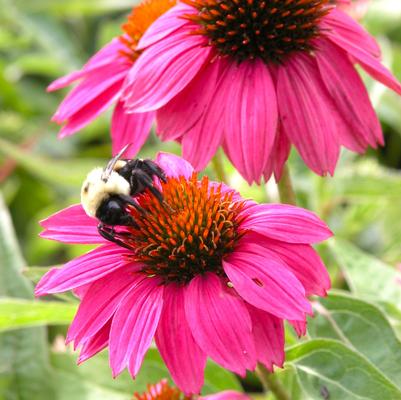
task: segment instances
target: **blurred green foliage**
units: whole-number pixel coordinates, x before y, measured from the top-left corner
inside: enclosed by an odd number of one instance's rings
[[[65,333],[65,327],[53,326],[67,322],[75,305],[61,302],[59,297],[50,306],[34,303],[29,314],[22,305],[32,301],[32,286],[27,280],[36,281],[49,266],[62,263],[87,250],[88,246],[68,246],[40,239],[38,221],[66,206],[79,201],[80,184],[88,171],[95,166],[104,164],[110,153],[109,125],[110,115],[106,114],[75,136],[59,141],[57,135],[58,127],[48,121],[66,92],[47,94],[45,88],[55,78],[79,68],[91,55],[120,31],[119,27],[134,4],[133,0],[0,0],[0,183],[6,206],[1,206],[0,296],[0,329],[26,328],[1,334],[0,347],[0,400],[69,398],[88,399],[128,399],[134,390],[167,373],[155,352],[148,356],[154,358],[134,384],[127,375],[116,381],[112,381],[105,354],[77,369],[71,355],[53,339]],[[396,336],[401,334],[401,298],[397,267],[401,259],[401,100],[393,93],[364,76],[384,129],[387,146],[362,157],[344,151],[334,178],[323,179],[310,173],[295,153],[291,155],[290,164],[300,205],[313,210],[326,220],[339,239],[319,248],[329,267],[336,287],[349,293],[340,292],[319,304],[331,318],[318,317],[311,325],[311,341],[299,344],[291,332],[287,333],[289,344],[293,344],[288,353],[289,368],[279,375],[295,399],[322,398],[322,386],[331,392],[331,399],[359,398],[370,391],[372,399],[401,398],[400,380],[391,369],[399,369],[401,347]],[[381,43],[385,62],[401,80],[401,2],[397,0],[374,0],[363,22]],[[224,165],[230,183],[244,195],[260,201],[277,201],[277,190],[273,181],[262,187],[248,186],[224,157]],[[208,391],[238,387],[238,382],[229,374],[211,365]],[[180,153],[175,143],[161,143],[153,134],[140,155],[152,157],[160,150]],[[356,378],[361,391],[348,380],[338,378],[339,385],[330,386],[340,368],[357,368],[365,372]],[[393,358],[370,352],[369,347],[379,348],[385,344],[375,342],[374,337],[382,334],[393,343]],[[347,329],[354,325],[354,331],[371,329],[371,340],[362,350],[352,342],[367,339],[349,337]],[[18,242],[14,241],[7,209],[11,215]],[[247,387],[259,389],[251,375],[246,382]],[[330,357],[330,353],[343,355],[336,365]],[[377,360],[381,357],[388,359],[384,369]],[[361,320],[370,318],[368,326],[361,326]],[[214,177],[213,168],[208,166],[207,173]],[[56,385],[50,385],[47,379],[51,375]],[[381,397],[374,394],[382,384]],[[345,311],[346,317],[339,312],[338,303]],[[362,387],[368,380],[370,387]]]

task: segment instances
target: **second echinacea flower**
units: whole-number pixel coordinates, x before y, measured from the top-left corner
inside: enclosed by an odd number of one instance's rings
[[[383,142],[381,128],[365,87],[354,65],[358,64],[375,79],[401,94],[401,85],[380,62],[380,50],[375,40],[356,22],[327,0],[286,0],[264,1],[240,0],[183,0],[152,24],[139,42],[139,47],[144,50],[140,58],[130,71],[124,85],[123,100],[128,111],[143,112],[157,112],[158,131],[162,138],[178,140],[182,144],[184,157],[198,170],[203,169],[213,156],[219,146],[223,147],[238,171],[250,182],[270,177],[273,171],[278,179],[293,144],[309,168],[321,175],[334,173],[341,146],[360,153]]]
[[[200,393],[207,356],[224,367],[241,375],[255,368],[258,361],[272,371],[274,365],[282,366],[284,359],[284,320],[288,320],[301,336],[306,331],[306,315],[313,313],[307,295],[325,295],[330,286],[329,276],[321,260],[311,245],[331,237],[331,231],[315,214],[297,207],[277,204],[260,204],[244,199],[234,190],[223,184],[209,181],[207,177],[199,179],[190,164],[176,156],[161,153],[155,162],[166,172],[167,182],[159,184],[164,198],[163,205],[148,192],[135,198],[146,214],[134,209],[130,211],[137,225],[122,233],[118,239],[124,242],[125,248],[104,240],[97,231],[97,220],[87,216],[79,204],[61,211],[42,222],[44,228],[43,237],[68,243],[100,244],[98,248],[66,264],[63,268],[50,270],[36,287],[36,295],[43,295],[74,290],[81,299],[81,304],[68,333],[68,341],[81,348],[80,361],[84,361],[108,346],[110,351],[110,364],[115,376],[127,367],[135,377],[154,336],[158,348],[177,386],[187,394]]]

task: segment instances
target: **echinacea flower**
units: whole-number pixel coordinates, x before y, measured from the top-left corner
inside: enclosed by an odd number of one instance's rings
[[[163,380],[156,384],[152,385],[148,385],[148,390],[144,393],[140,394],[136,392],[132,400],[250,400],[248,396],[242,393],[237,392],[233,391],[227,391],[221,392],[217,394],[206,396],[197,396],[195,397],[191,395],[187,396],[178,389],[170,386],[167,380],[163,379]]]
[[[91,58],[82,69],[60,78],[55,81],[48,87],[48,91],[55,91],[79,81],[78,85],[69,93],[60,105],[52,118],[53,121],[64,125],[60,131],[59,136],[61,138],[74,134],[107,110],[111,105],[115,104],[111,127],[111,132],[114,150],[123,147],[121,143],[131,142],[133,144],[125,155],[133,155],[141,148],[149,133],[154,117],[154,112],[140,113],[126,113],[120,100],[121,96],[123,83],[130,69],[141,54],[137,47],[138,41],[149,26],[161,15],[176,4],[176,0],[144,0],[141,4],[133,8],[132,12],[127,21],[122,27],[124,34],[114,39]]]
[[[164,203],[147,191],[135,199],[145,211],[144,215],[135,208],[128,210],[138,225],[115,235],[127,248],[106,241],[97,232],[97,220],[87,216],[79,204],[60,211],[41,223],[44,228],[43,237],[68,243],[101,244],[97,248],[69,262],[62,269],[52,268],[36,286],[36,296],[74,290],[82,300],[66,339],[81,348],[80,363],[108,346],[113,376],[117,375],[126,367],[135,378],[153,338],[177,386],[187,394],[198,393],[202,387],[206,357],[210,358],[225,368],[241,375],[254,369],[258,361],[272,371],[273,365],[282,366],[284,359],[284,320],[288,320],[300,335],[306,331],[306,315],[313,313],[307,295],[324,296],[330,285],[329,276],[321,260],[311,245],[331,237],[331,231],[315,214],[301,208],[278,204],[260,204],[244,199],[235,191],[226,185],[208,180],[206,176],[199,180],[190,164],[177,156],[161,153],[155,162],[166,172],[167,182],[159,183]]]
[[[270,177],[273,171],[278,179],[293,144],[309,168],[321,175],[334,173],[341,146],[359,153],[383,143],[381,128],[365,87],[353,64],[358,64],[375,79],[401,94],[401,85],[380,61],[380,50],[375,40],[355,21],[327,0],[286,0],[264,1],[242,0],[182,0],[150,26],[137,46],[144,51],[129,73],[124,85],[123,96],[126,110],[134,112],[156,112],[158,132],[163,139],[176,139],[182,144],[184,157],[198,170],[203,169],[221,145],[237,170],[250,182]]]

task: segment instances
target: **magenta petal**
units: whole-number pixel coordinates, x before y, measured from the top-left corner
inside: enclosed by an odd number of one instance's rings
[[[103,243],[106,241],[99,234],[97,228],[98,222],[95,218],[90,218],[85,212],[80,204],[76,204],[60,211],[41,221],[40,225],[46,229],[39,235],[42,237],[48,239],[60,241],[65,243],[88,244],[94,244]]]
[[[129,111],[138,112],[154,111],[168,103],[169,101],[189,84],[209,57],[211,47],[202,47],[205,39],[201,36],[195,35],[189,35],[189,30],[182,29],[145,50],[135,63],[129,73],[124,86],[123,98],[126,107]]]
[[[124,157],[128,158],[132,158],[139,152],[149,135],[152,124],[155,118],[155,114],[153,112],[143,113],[127,113],[121,100],[116,106],[114,110],[111,125],[111,134],[113,151],[113,155],[116,155],[125,145],[129,143],[131,144],[124,154]]]
[[[159,152],[156,158],[156,162],[164,171],[167,176],[173,178],[178,178],[183,175],[187,180],[193,175],[194,170],[190,163],[180,157],[170,153]]]
[[[203,396],[198,399],[200,400],[251,400],[250,397],[242,393],[237,392],[233,391],[224,391],[219,393],[207,396]]]
[[[289,59],[279,67],[277,83],[278,102],[281,120],[286,134],[297,149],[305,162],[312,170],[321,175],[328,173],[333,174],[339,155],[340,145],[338,131],[338,120],[337,111],[323,83],[316,65],[310,56],[299,54]]]
[[[362,151],[368,144],[375,148],[377,142],[383,143],[381,127],[378,119],[370,101],[369,96],[364,84],[353,66],[349,60],[348,55],[329,41],[323,39],[316,42],[318,51],[315,56],[320,73],[326,86],[340,113],[347,122],[349,126],[349,134],[351,142],[354,141],[359,145]]]
[[[206,363],[206,355],[200,348],[193,337],[185,315],[184,288],[171,284],[164,290],[164,305],[162,314],[156,334],[156,343],[161,355],[167,366],[176,385],[187,394],[195,394],[199,393],[203,385],[204,377],[204,370]]]
[[[273,372],[273,364],[282,367],[283,365],[285,356],[284,349],[285,341],[283,320],[272,315],[266,312],[249,305],[248,308],[252,321],[253,327],[253,333],[259,362],[263,363],[269,370]]]
[[[237,296],[233,290],[226,287],[218,276],[207,272],[204,276],[199,275],[192,279],[187,288],[185,302],[186,317],[195,339],[198,344],[208,356],[225,368],[244,376],[247,369],[253,370],[256,366],[255,349],[253,341],[251,320],[247,309],[243,301]]]
[[[369,34],[359,23],[345,13],[337,9],[334,9],[323,18],[322,24],[325,32],[327,28],[330,31],[334,30],[336,34],[340,36],[359,47],[360,47],[372,54],[375,58],[380,58],[381,52],[380,48],[374,37]]]
[[[288,321],[293,327],[299,338],[300,337],[305,336],[307,332],[307,322],[304,318],[304,320],[296,320]]]
[[[230,159],[241,174],[249,183],[253,181],[259,182],[275,141],[278,117],[276,91],[269,71],[265,63],[260,60],[243,62],[239,65],[235,63],[230,67],[230,72],[226,77],[230,82],[230,90],[225,101],[229,101],[229,105],[226,110],[225,117],[226,148]]]
[[[59,269],[55,268],[51,269],[40,281],[35,288],[35,295],[40,296],[52,293],[64,292],[84,285],[107,275],[126,264],[124,257],[129,251],[114,244],[105,244],[69,262]]]
[[[358,62],[365,70],[369,74],[376,80],[401,95],[401,85],[388,69],[375,57],[356,44],[336,34],[334,31],[328,30],[325,35],[334,43],[344,50]]]
[[[331,285],[329,274],[318,253],[309,245],[305,244],[292,244],[274,240],[258,234],[251,233],[246,236],[246,240],[264,247],[270,251],[274,252],[285,264],[303,285],[307,295],[314,295],[325,296]]]
[[[69,329],[67,336],[67,342],[75,341],[75,347],[79,346],[81,342],[85,342],[99,331],[114,314],[119,304],[130,288],[136,284],[143,276],[133,273],[131,268],[127,267],[113,272],[91,284],[87,290],[80,305],[77,313]]]
[[[111,326],[111,319],[92,337],[85,342],[80,350],[80,354],[78,360],[78,364],[82,363],[93,356],[101,351],[108,346],[110,330]]]
[[[302,285],[294,275],[278,260],[270,255],[261,246],[261,254],[248,253],[237,251],[229,256],[226,261],[223,261],[223,268],[228,277],[241,297],[254,306],[270,313],[280,318],[289,319],[300,319],[304,318],[305,313],[312,313],[311,307],[305,296],[305,291]]]
[[[331,232],[325,223],[321,220],[313,213],[307,210],[293,206],[281,204],[260,204],[245,210],[241,213],[247,217],[241,224],[241,229],[248,229],[274,239],[290,243],[303,243],[308,244],[322,241],[332,236]]]
[[[163,305],[163,292],[164,286],[160,285],[160,280],[156,278],[148,278],[143,275],[143,280],[132,288],[120,304],[116,313],[113,319],[110,336],[110,364],[113,372],[113,376],[117,376],[127,365],[132,376],[135,377],[141,365],[143,358],[151,343],[157,327]]]

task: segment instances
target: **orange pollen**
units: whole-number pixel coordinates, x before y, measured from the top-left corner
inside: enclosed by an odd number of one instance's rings
[[[120,36],[121,42],[125,44],[128,49],[122,53],[134,62],[142,52],[136,49],[141,38],[152,23],[176,4],[177,0],[144,0],[139,5],[134,7],[125,24],[122,25],[122,30],[124,31],[124,35]]]
[[[330,0],[181,0],[194,8],[198,11],[183,17],[201,26],[192,32],[195,34],[201,34],[208,37],[210,45],[215,47],[221,56],[231,56],[239,62],[255,59],[261,59],[266,63],[282,63],[289,54],[300,51],[309,51],[314,50],[311,41],[320,34],[319,21],[331,10]]]
[[[162,381],[156,384],[152,385],[147,385],[147,392],[141,394],[135,393],[132,400],[191,400],[191,397],[184,396],[179,389],[171,387],[166,380],[162,380]]]
[[[132,228],[120,239],[133,250],[132,260],[144,264],[143,272],[149,276],[159,275],[164,283],[175,282],[184,284],[188,282],[196,275],[211,272],[224,276],[222,261],[225,256],[233,251],[238,241],[244,233],[240,229],[240,224],[242,220],[240,213],[244,206],[244,201],[233,201],[234,191],[222,193],[221,186],[210,187],[208,178],[204,176],[200,182],[195,172],[190,179],[181,178],[168,178],[166,183],[161,183],[164,202],[162,204],[148,191],[136,198],[139,205],[146,211],[142,213],[136,209],[130,207],[130,213],[139,227]]]

